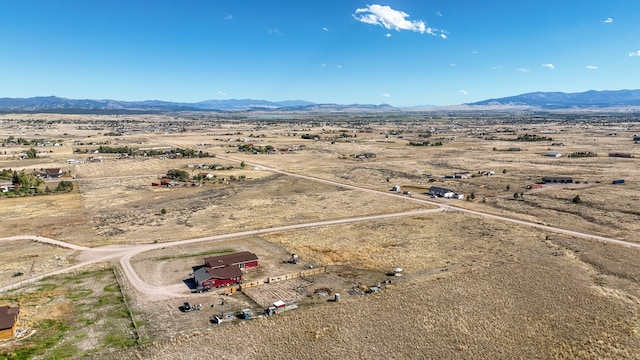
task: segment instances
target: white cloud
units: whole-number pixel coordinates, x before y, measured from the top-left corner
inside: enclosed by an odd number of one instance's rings
[[[389,38],[393,36],[389,33],[388,33],[384,35],[386,36],[385,37]]]
[[[543,64],[540,66],[551,69],[555,69],[554,65],[550,63],[546,63],[548,64]]]
[[[326,32],[330,31],[327,29],[329,28],[324,27],[321,29]]]
[[[221,96],[227,96],[228,94],[222,91],[218,91],[217,94]]]
[[[342,65],[337,65],[336,68],[341,69],[342,69]]]
[[[529,69],[525,68],[519,68],[517,69],[519,72],[528,73],[531,71]]]
[[[224,20],[225,20],[229,21],[233,19],[233,16],[231,14],[227,14],[226,16],[225,14]]]
[[[597,66],[589,65],[588,65],[584,68],[591,70],[594,70],[599,68]]]
[[[383,97],[387,97],[387,98],[391,96],[387,93],[383,93],[382,96]]]
[[[437,11],[436,14],[437,16],[442,17],[443,16],[441,12],[439,11]]]
[[[603,19],[603,23],[612,23],[613,21],[613,19],[609,17],[610,18],[608,18],[604,20]]]
[[[278,29],[274,28],[269,28],[268,31],[269,34],[272,35],[282,35],[282,34]]]
[[[465,90],[460,90],[459,92],[464,95],[468,95],[468,92]]]
[[[451,63],[450,66],[452,67],[456,67],[459,66],[455,63]]]
[[[327,64],[323,63],[322,62],[321,67],[326,67],[326,65]]]
[[[495,70],[501,69],[503,67],[500,65],[495,65],[497,66],[493,66],[492,69]]]
[[[640,56],[640,50],[637,50],[637,51],[629,53],[628,56],[631,57],[636,57]]]
[[[365,8],[357,8],[353,17],[359,21],[368,24],[381,26],[387,29],[399,31],[402,30],[406,30],[440,37],[446,39],[446,31],[428,27],[424,21],[420,20],[408,20],[409,14],[401,11],[395,10],[388,6],[375,4],[373,5],[369,5]]]

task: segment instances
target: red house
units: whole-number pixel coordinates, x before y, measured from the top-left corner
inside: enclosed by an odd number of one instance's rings
[[[250,252],[241,252],[206,258],[204,259],[205,265],[194,272],[194,279],[198,288],[206,288],[227,286],[242,283],[242,269],[250,269],[258,266],[258,259],[256,255]]]

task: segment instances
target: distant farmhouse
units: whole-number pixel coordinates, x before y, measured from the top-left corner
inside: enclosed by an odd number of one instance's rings
[[[214,287],[219,287],[233,285],[242,283],[243,271],[241,270],[254,268],[258,266],[258,257],[254,254],[247,251],[206,258],[204,260],[205,265],[194,272],[194,280],[198,289],[208,289]]]
[[[376,154],[374,153],[364,153],[356,155],[354,157],[359,159],[363,159],[376,158]]]
[[[433,186],[429,188],[428,195],[435,196],[448,198],[452,198],[455,196],[455,192],[449,189]]]
[[[623,153],[613,152],[608,154],[609,157],[613,157],[628,158],[633,158],[633,155],[628,153]]]
[[[58,168],[46,168],[44,172],[44,177],[49,178],[60,178],[64,173],[62,169]]]
[[[18,319],[19,311],[19,307],[0,306],[0,340],[5,339],[9,339],[15,337]]]
[[[550,184],[558,183],[558,184],[562,183],[563,184],[569,183],[573,183],[573,178],[569,177],[543,177],[542,180],[543,183]]]

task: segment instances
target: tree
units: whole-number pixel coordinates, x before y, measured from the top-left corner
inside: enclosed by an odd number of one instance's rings
[[[577,195],[572,199],[572,203],[575,204],[581,204],[582,202],[582,200],[579,195]]]
[[[69,181],[64,181],[64,180],[59,182],[55,190],[55,191],[60,192],[71,192],[73,189],[73,182]]]
[[[519,193],[517,192],[513,194],[514,199],[517,200],[518,200],[519,196]]]
[[[503,169],[502,173],[505,174],[507,173],[507,170],[505,169]]]
[[[33,159],[37,158],[37,151],[33,148],[29,148],[31,149],[27,150],[27,156],[29,159]]]
[[[20,184],[20,179],[17,171],[14,171],[12,177],[12,185],[17,186],[21,185]]]
[[[241,169],[242,168],[245,168],[246,164],[243,160],[240,164]]]
[[[507,185],[506,189],[507,191],[510,190],[510,185]]]
[[[166,175],[168,178],[185,181],[189,178],[189,174],[185,171],[176,169],[170,169],[172,170],[168,170]]]

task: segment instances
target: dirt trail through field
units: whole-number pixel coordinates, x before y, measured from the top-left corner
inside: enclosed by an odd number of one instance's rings
[[[231,238],[308,228],[366,221],[372,221],[397,217],[413,216],[440,211],[455,211],[536,228],[552,232],[636,248],[640,248],[640,244],[611,238],[573,231],[511,218],[463,208],[422,199],[404,196],[397,193],[391,193],[342,183],[334,181],[310,176],[292,173],[261,165],[247,163],[261,170],[270,171],[286,175],[354,190],[369,192],[384,196],[391,196],[436,207],[434,208],[405,212],[348,218],[280,226],[184,240],[154,244],[130,245],[114,245],[92,248],[83,247],[44,237],[32,235],[16,236],[0,238],[0,242],[22,240],[36,241],[81,251],[78,257],[79,263],[72,266],[25,280],[0,288],[0,292],[38,280],[44,277],[58,274],[100,262],[118,260],[120,263],[129,282],[141,295],[145,301],[155,301],[191,295],[186,288],[182,291],[174,285],[164,286],[152,286],[141,279],[133,267],[131,260],[134,256],[147,251],[173,246],[203,242],[213,242],[226,240]],[[242,162],[234,158],[219,157],[225,160],[237,162]]]

